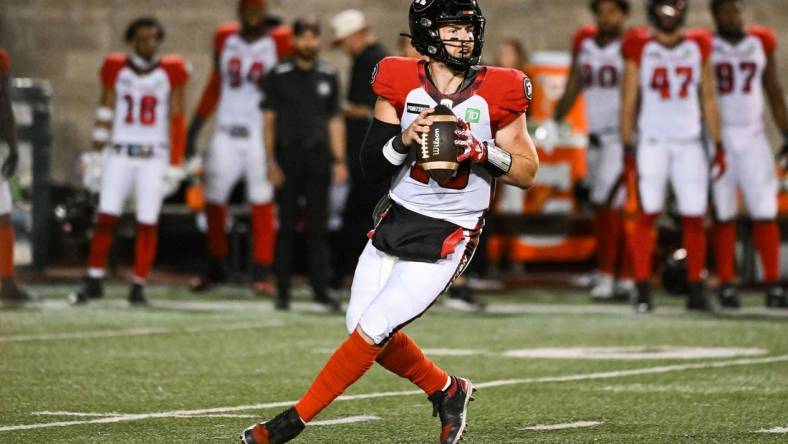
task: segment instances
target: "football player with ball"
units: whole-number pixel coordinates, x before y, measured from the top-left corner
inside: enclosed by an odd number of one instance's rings
[[[275,444],[287,442],[299,435],[308,423],[376,363],[415,384],[427,395],[441,421],[440,443],[456,444],[465,432],[467,408],[475,387],[468,379],[452,376],[429,360],[402,329],[422,315],[464,270],[471,258],[489,206],[496,179],[526,189],[533,184],[539,160],[526,128],[525,112],[531,99],[531,83],[519,70],[480,66],[486,21],[477,0],[415,0],[410,7],[410,31],[413,45],[427,60],[390,57],[382,60],[373,74],[372,85],[378,96],[373,120],[361,153],[362,166],[369,181],[391,181],[389,196],[378,205],[373,231],[356,267],[346,319],[348,338],[337,348],[299,402],[270,421],[247,428],[240,437],[244,444]]]

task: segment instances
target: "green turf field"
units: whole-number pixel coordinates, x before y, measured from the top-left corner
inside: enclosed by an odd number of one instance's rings
[[[788,313],[776,315],[760,308],[761,296],[748,297],[743,315],[686,315],[676,299],[660,298],[660,312],[651,316],[634,316],[627,306],[593,305],[579,294],[536,291],[492,298],[491,314],[478,315],[453,312],[438,306],[406,330],[443,367],[482,386],[470,410],[467,443],[674,443],[788,442]],[[125,287],[112,287],[106,300],[76,310],[65,305],[66,287],[32,288],[47,299],[39,308],[0,312],[0,442],[139,443],[236,443],[239,432],[256,420],[269,418],[301,395],[332,350],[345,336],[344,317],[308,312],[306,304],[296,304],[293,313],[273,312],[270,302],[256,300],[242,290],[226,289],[201,299],[180,290],[151,288],[154,309],[131,309],[124,304]],[[440,428],[427,399],[406,381],[375,367],[346,393],[350,396],[334,403],[294,442],[315,443],[436,443]],[[578,347],[602,347],[607,349],[582,350]],[[572,351],[574,358],[558,357]]]

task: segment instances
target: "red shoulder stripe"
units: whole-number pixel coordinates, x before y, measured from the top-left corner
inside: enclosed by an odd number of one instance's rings
[[[641,62],[643,51],[645,46],[651,39],[651,35],[648,29],[644,27],[639,27],[637,28],[632,28],[625,33],[622,44],[622,54],[625,59],[633,61],[639,65]]]
[[[379,62],[372,75],[371,81],[373,90],[378,96],[389,101],[397,110],[399,117],[403,114],[407,95],[414,89],[419,87],[420,83],[418,66],[419,60],[410,58],[398,57],[387,57]]]
[[[214,51],[218,54],[224,47],[224,45],[228,37],[238,32],[239,32],[240,28],[239,24],[235,22],[228,22],[219,25],[216,30],[214,34]]]
[[[764,50],[767,55],[774,53],[777,47],[777,39],[776,35],[772,29],[768,27],[759,25],[752,25],[747,28],[747,33],[756,37],[759,38],[762,43]]]
[[[278,26],[271,30],[269,34],[276,44],[278,59],[283,60],[290,57],[294,51],[293,42],[293,34],[291,28],[286,26]]]
[[[701,52],[703,62],[707,61],[711,54],[713,46],[713,35],[710,31],[703,29],[690,29],[685,32],[685,36],[689,39],[693,41],[698,45]]]
[[[191,69],[185,59],[178,55],[170,55],[162,57],[161,64],[162,68],[167,72],[171,85],[177,87],[185,85],[189,80]]]
[[[597,27],[592,25],[582,25],[574,35],[572,41],[573,55],[577,55],[584,40],[591,38],[595,38],[598,31]]]
[[[100,71],[100,76],[102,83],[106,88],[110,89],[114,88],[117,78],[119,73],[127,63],[127,58],[124,54],[116,53],[111,53],[105,58]]]

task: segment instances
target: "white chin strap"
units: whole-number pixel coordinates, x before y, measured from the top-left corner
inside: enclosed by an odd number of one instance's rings
[[[153,67],[159,62],[159,58],[156,56],[150,60],[146,60],[135,53],[129,56],[131,63],[137,68],[143,71],[149,70]]]

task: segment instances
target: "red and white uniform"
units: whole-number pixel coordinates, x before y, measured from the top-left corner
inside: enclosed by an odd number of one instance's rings
[[[0,215],[9,214],[12,210],[12,201],[8,182],[5,177],[0,174]],[[0,76],[7,75],[9,74],[11,65],[10,58],[5,50],[0,47]],[[5,158],[0,156],[0,166],[4,162]]]
[[[128,194],[134,188],[136,200],[136,214],[138,222],[153,225],[157,223],[162,201],[162,178],[170,162],[170,97],[173,89],[184,86],[190,77],[185,61],[177,56],[166,56],[150,71],[140,72],[131,64],[126,56],[121,54],[110,54],[104,61],[100,74],[103,87],[114,91],[116,98],[114,119],[110,141],[103,152],[102,178],[99,208],[100,213],[116,216],[121,214]]]
[[[434,263],[413,262],[392,257],[380,252],[369,241],[359,260],[353,282],[347,314],[347,328],[350,333],[359,326],[379,344],[398,327],[412,320],[426,310],[470,261],[475,242],[469,232],[480,227],[491,200],[494,180],[487,171],[467,161],[461,164],[453,179],[441,186],[413,161],[408,160],[394,179],[390,191],[390,197],[399,205],[428,217],[449,221],[465,229],[465,235],[449,256]],[[494,140],[497,131],[513,122],[524,114],[529,104],[530,82],[521,71],[481,66],[474,81],[462,91],[450,96],[442,95],[427,77],[426,62],[413,59],[390,57],[381,61],[373,77],[373,89],[379,97],[386,100],[396,108],[403,130],[410,126],[421,111],[439,104],[444,98],[452,101],[454,114],[470,123],[474,136],[481,141]]]
[[[734,44],[715,35],[712,56],[717,85],[718,98],[722,120],[723,143],[728,159],[728,168],[725,174],[714,183],[713,192],[715,210],[717,218],[722,221],[732,220],[738,213],[737,189],[741,189],[750,216],[756,220],[770,220],[776,218],[778,184],[773,153],[764,130],[764,95],[762,82],[768,56],[775,51],[777,44],[775,34],[769,28],[755,26],[748,28],[746,37]]]
[[[582,26],[573,37],[573,53],[582,75],[583,89],[586,101],[586,110],[590,133],[597,136],[601,145],[598,153],[589,153],[589,166],[592,185],[591,194],[591,201],[599,205],[607,203],[615,185],[623,170],[623,147],[620,140],[619,125],[621,100],[620,83],[623,73],[623,58],[621,54],[621,40],[617,39],[601,47],[596,40],[598,29],[594,26]],[[624,199],[622,195],[615,202],[620,205]]]
[[[711,54],[711,35],[698,31],[685,33],[684,39],[672,48],[665,47],[647,34],[639,31],[629,33],[625,39],[622,49],[625,58],[638,64],[640,69],[640,110],[638,124],[640,139],[638,147],[637,158],[641,204],[645,213],[656,214],[663,210],[667,184],[669,180],[677,200],[679,212],[685,216],[700,216],[705,214],[707,206],[709,167],[701,138],[702,130],[702,107],[699,95],[703,66]]]
[[[241,37],[238,24],[226,24],[219,27],[215,34],[214,45],[216,64],[214,75],[219,77],[211,80],[197,114],[207,117],[219,101],[216,128],[206,162],[206,200],[210,203],[222,204],[226,202],[233,187],[242,177],[246,179],[248,200],[256,204],[266,204],[273,200],[273,186],[267,181],[262,112],[259,105],[263,99],[261,85],[263,78],[280,61],[280,53],[286,51],[290,35],[277,28],[273,32],[249,43]]]

